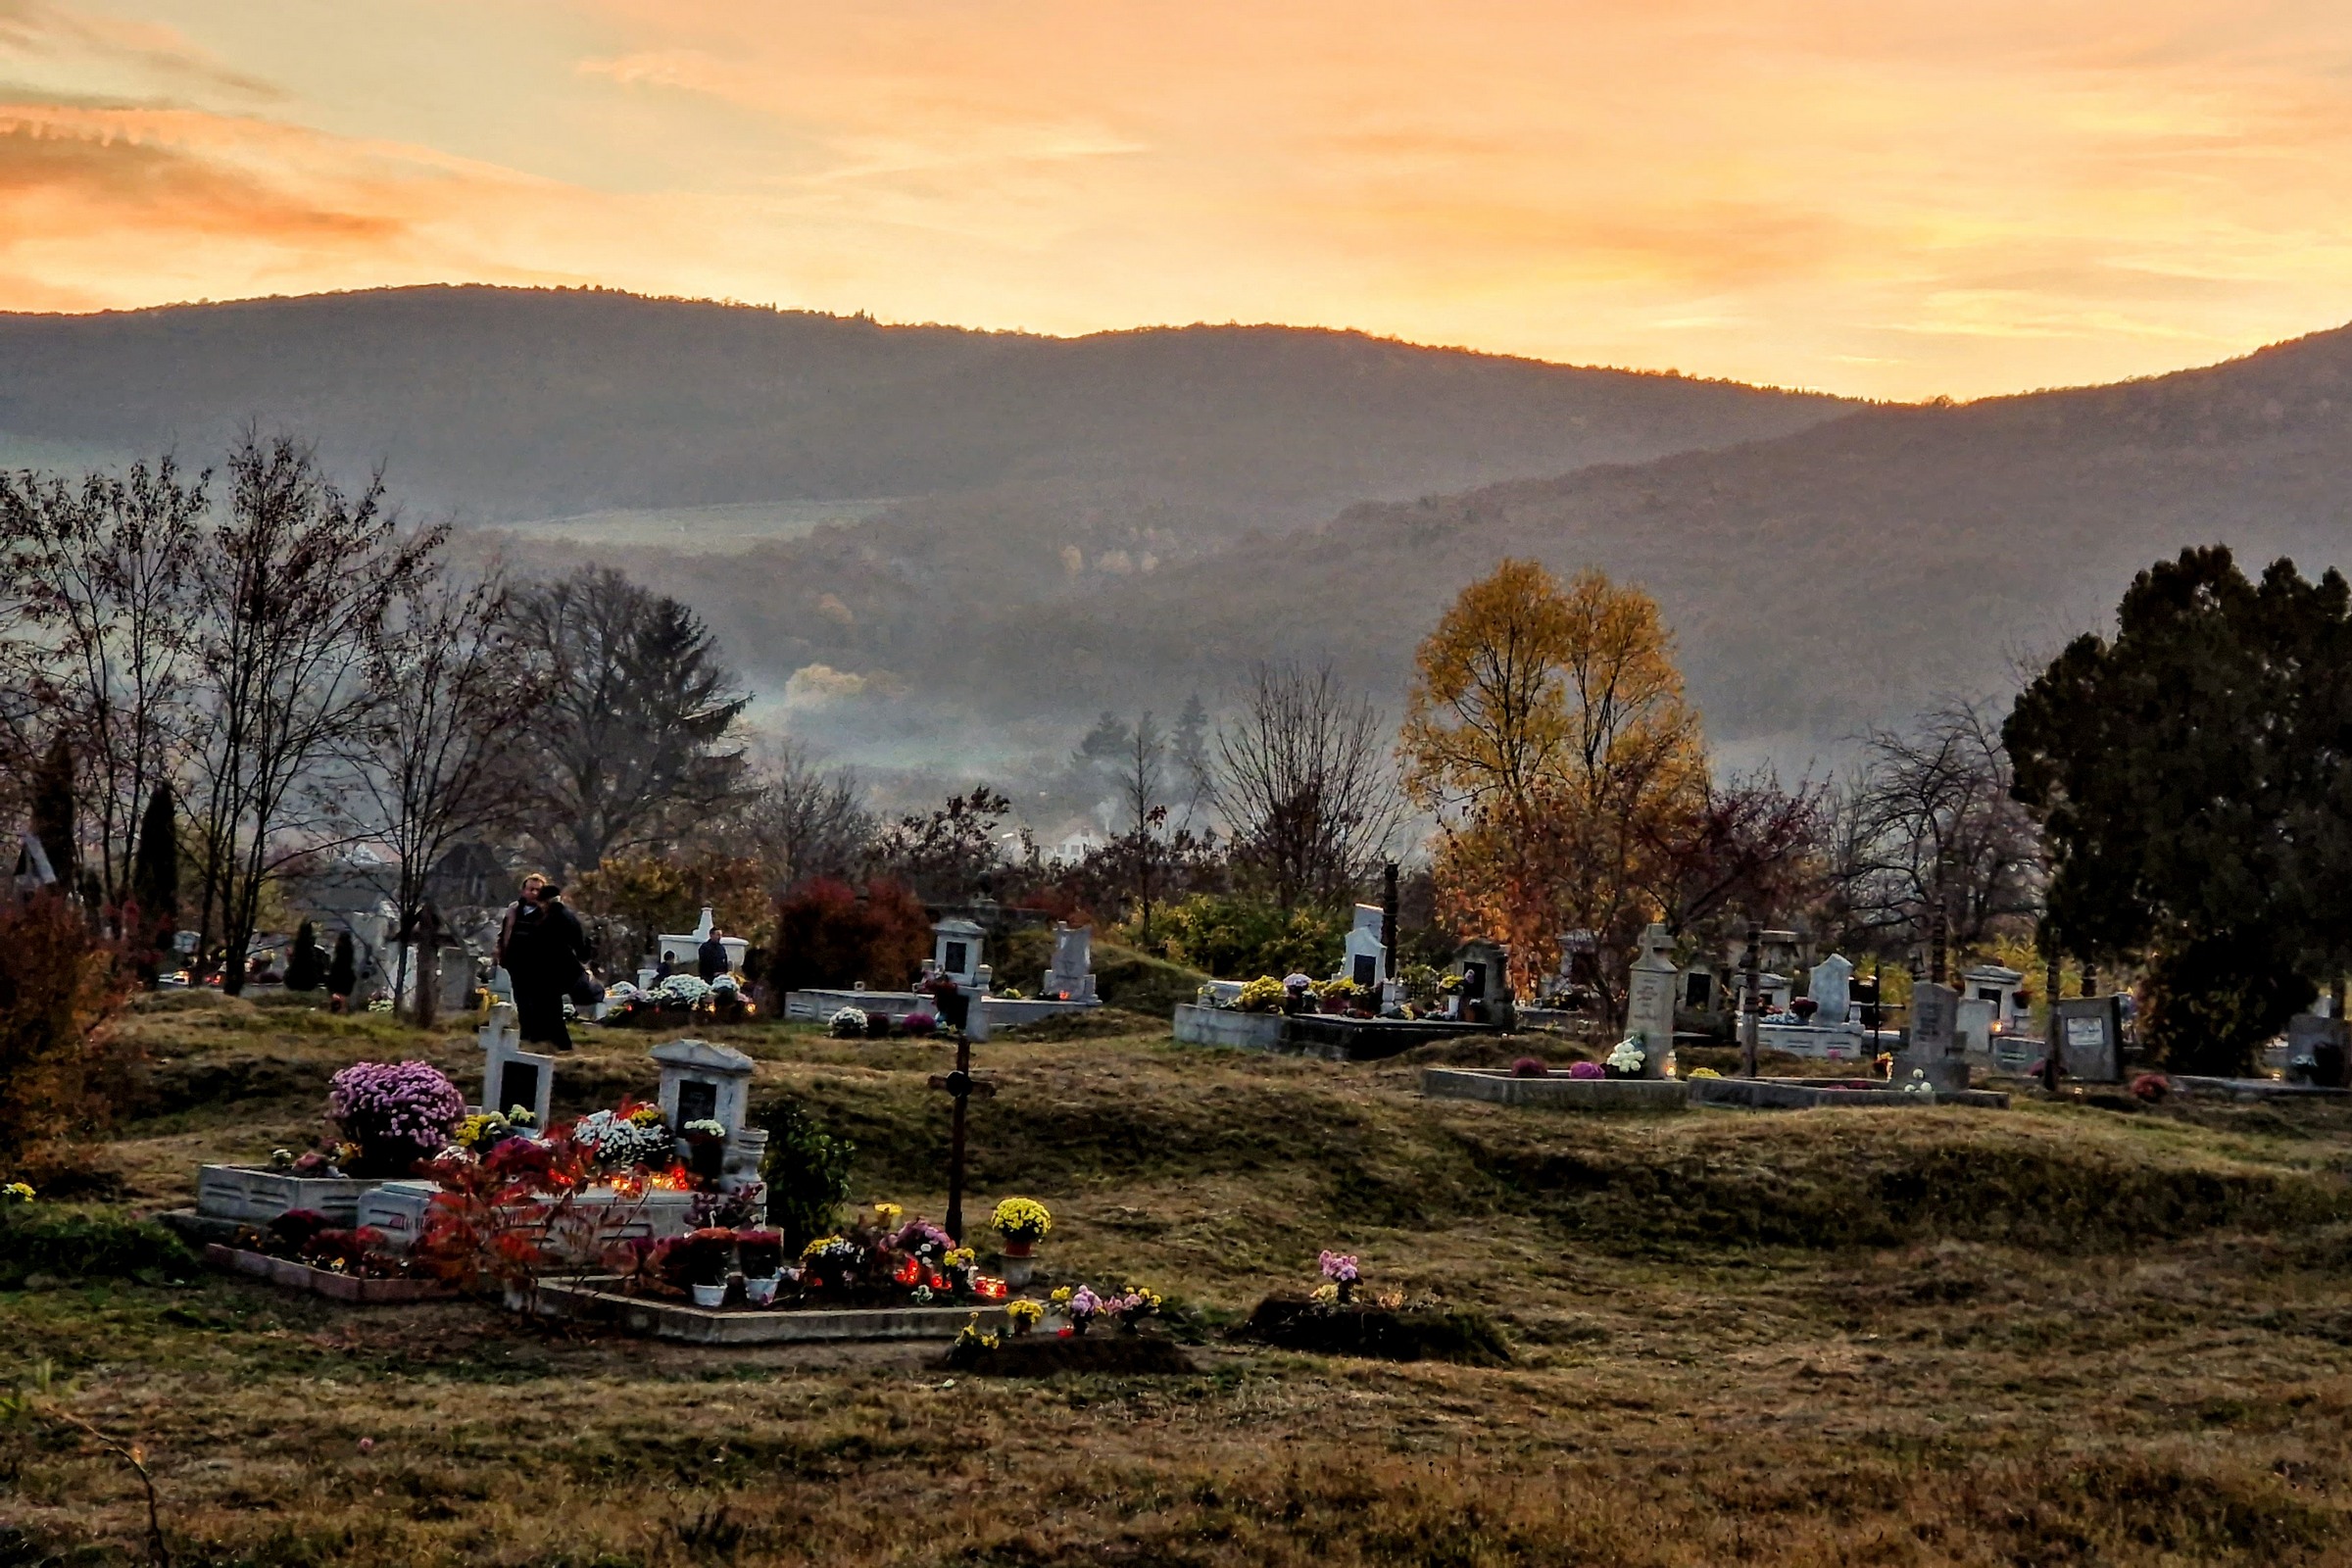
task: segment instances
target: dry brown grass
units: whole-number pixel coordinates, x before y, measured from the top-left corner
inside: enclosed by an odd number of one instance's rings
[[[2348,1119],[2326,1111],[2122,1115],[2083,1107],[1601,1117],[1418,1100],[1410,1062],[1372,1068],[1187,1052],[1143,1037],[982,1048],[1004,1091],[974,1117],[981,1199],[1032,1192],[1058,1215],[1046,1258],[1060,1277],[1148,1278],[1210,1331],[1271,1288],[1303,1283],[1318,1246],[1355,1249],[1372,1276],[1490,1308],[1516,1345],[1508,1369],[1383,1365],[1205,1346],[1199,1378],[957,1380],[910,1347],[716,1352],[538,1332],[477,1306],[345,1310],[216,1279],[185,1290],[95,1285],[0,1297],[0,1333],[79,1378],[74,1409],[148,1446],[182,1561],[270,1564],[1117,1563],[1288,1564],[2332,1562],[2352,1559],[2346,1414],[2352,1407],[2352,1213],[2343,1206]],[[259,1013],[246,1021],[141,1016],[156,1055],[236,1095],[159,1105],[110,1151],[151,1203],[188,1190],[196,1157],[264,1152],[306,1123],[333,1064],[411,1049],[462,1066],[463,1037],[421,1043],[370,1019],[327,1029]],[[725,1034],[760,1057],[760,1094],[795,1093],[860,1142],[859,1192],[937,1211],[944,1102],[922,1086],[939,1048],[850,1046],[765,1025]],[[139,1509],[123,1476],[63,1437],[14,1444],[0,1463],[0,1562],[136,1557]],[[592,1038],[559,1080],[564,1097],[648,1088],[643,1037]]]

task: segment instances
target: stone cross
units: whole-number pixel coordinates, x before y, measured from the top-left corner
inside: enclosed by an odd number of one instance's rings
[[[1678,971],[1670,956],[1674,941],[1661,924],[1647,926],[1640,941],[1640,954],[1631,965],[1627,998],[1627,1033],[1640,1038],[1643,1054],[1642,1078],[1662,1078],[1673,1053],[1675,994]]]
[[[997,1090],[993,1081],[976,1077],[971,1070],[970,1040],[968,1036],[958,1038],[956,1066],[949,1074],[929,1076],[928,1087],[948,1093],[953,1101],[951,1140],[949,1200],[944,1229],[959,1246],[963,1240],[962,1204],[965,1165],[967,1102],[971,1097],[991,1098]]]

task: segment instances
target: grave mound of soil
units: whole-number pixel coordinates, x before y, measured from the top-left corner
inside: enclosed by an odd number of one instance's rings
[[[984,1377],[1048,1377],[1064,1372],[1128,1375],[1143,1374],[1191,1374],[1200,1370],[1183,1348],[1169,1340],[1152,1335],[1115,1334],[1083,1336],[1034,1335],[1004,1338],[996,1350],[958,1348],[950,1351],[945,1364]]]
[[[1473,1365],[1503,1365],[1511,1360],[1507,1343],[1483,1312],[1428,1307],[1388,1308],[1362,1303],[1340,1305],[1269,1296],[1232,1334],[1232,1338],[1292,1349],[1401,1361],[1435,1359]]]

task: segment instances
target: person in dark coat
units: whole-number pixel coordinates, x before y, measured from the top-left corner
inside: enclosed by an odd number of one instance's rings
[[[707,985],[730,970],[729,952],[720,937],[724,934],[714,926],[711,934],[697,950],[699,977]]]
[[[537,891],[532,913],[518,917],[506,946],[506,964],[514,989],[518,1030],[522,1041],[568,1051],[572,1046],[562,1008],[566,995],[581,978],[590,950],[585,931],[577,916],[561,901],[562,887],[550,881]]]

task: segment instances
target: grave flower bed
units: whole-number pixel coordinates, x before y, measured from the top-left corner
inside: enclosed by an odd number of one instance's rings
[[[1355,1255],[1325,1251],[1319,1262],[1324,1281],[1308,1298],[1269,1295],[1229,1337],[1235,1340],[1313,1352],[1403,1361],[1434,1359],[1472,1365],[1502,1365],[1511,1359],[1507,1343],[1484,1312],[1447,1307],[1432,1298],[1409,1299],[1396,1290],[1359,1297],[1360,1275]]]

